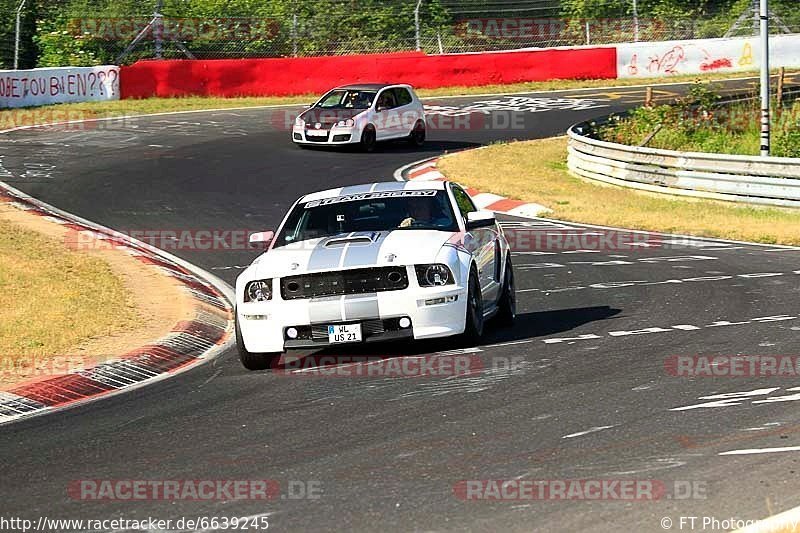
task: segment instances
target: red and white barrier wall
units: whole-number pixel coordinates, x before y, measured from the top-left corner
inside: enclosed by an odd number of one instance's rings
[[[0,108],[8,108],[37,106],[51,104],[93,101],[116,100],[120,98],[120,68],[112,65],[90,67],[64,67],[23,70],[0,70]]]
[[[428,55],[421,52],[323,57],[234,60],[201,60],[141,61],[121,69],[123,98],[164,97],[193,95],[238,96],[286,95],[323,92],[336,85],[359,82],[407,82],[419,88],[434,88],[448,86],[470,86],[556,79],[600,79],[668,77],[674,75],[751,70],[759,67],[759,45],[757,37],[684,41],[627,43],[609,46],[537,49],[467,54]],[[771,37],[771,66],[800,67],[800,34]]]
[[[143,61],[122,68],[122,98],[164,97],[194,95],[235,96],[286,95],[324,92],[336,85],[360,82],[404,82],[420,88],[498,84],[555,79],[612,79],[616,77],[616,52],[613,47],[597,48],[583,48],[442,55],[429,55],[419,52],[367,55],[236,60],[189,60]]]

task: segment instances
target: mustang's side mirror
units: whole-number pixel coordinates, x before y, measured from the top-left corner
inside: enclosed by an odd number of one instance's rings
[[[478,210],[480,211],[469,212],[467,215],[466,228],[468,231],[479,228],[492,226],[496,224],[496,220],[494,212],[486,210]]]
[[[270,230],[267,231],[257,232],[250,234],[249,239],[249,244],[252,246],[256,246],[267,247],[274,237],[274,232]]]

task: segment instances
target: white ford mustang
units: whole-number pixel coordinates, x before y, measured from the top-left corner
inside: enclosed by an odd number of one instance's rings
[[[250,370],[267,368],[284,351],[291,348],[321,348],[335,344],[444,337],[462,334],[473,343],[483,334],[484,322],[495,314],[507,324],[513,322],[516,311],[514,279],[508,243],[492,212],[478,210],[466,192],[458,184],[440,181],[416,182],[411,181],[358,185],[309,194],[299,199],[284,218],[276,234],[270,231],[252,234],[250,243],[265,243],[269,247],[236,280],[236,338],[242,364]]]
[[[357,84],[334,88],[323,96],[307,110],[297,117],[292,129],[292,140],[300,146],[323,145],[329,146],[359,144],[364,151],[372,151],[379,140],[406,139],[416,146],[422,146],[426,137],[426,121],[423,106],[410,85]]]

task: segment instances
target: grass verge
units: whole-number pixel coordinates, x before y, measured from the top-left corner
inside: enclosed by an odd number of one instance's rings
[[[698,84],[691,88],[688,95],[674,104],[635,108],[626,116],[599,127],[597,132],[599,139],[622,144],[640,146],[646,143],[647,147],[672,150],[747,155],[758,155],[760,151],[760,102],[756,101],[717,106],[712,105],[718,100],[718,95],[706,85]],[[800,157],[800,130],[798,119],[800,115],[800,101],[796,101],[780,106],[773,102],[771,117],[771,155],[782,157]]]
[[[229,98],[207,97],[156,98],[102,102],[92,102],[54,105],[35,108],[0,110],[0,130],[21,126],[88,119],[183,111],[276,105],[308,104],[320,96],[307,94],[287,97],[247,97]],[[726,74],[698,75],[685,75],[666,78],[601,80],[554,80],[542,82],[531,82],[503,85],[490,85],[474,87],[457,86],[434,89],[418,89],[418,93],[421,98],[500,93],[510,93],[606,87],[689,82],[700,80],[709,82],[757,75],[758,73],[748,71]]]
[[[67,250],[63,243],[8,221],[0,219],[0,343],[0,370],[10,368],[32,357],[39,359],[61,355],[71,355],[70,351],[88,339],[111,334],[135,327],[137,320],[136,306],[132,296],[106,262],[77,251]]]
[[[648,193],[585,181],[568,173],[566,162],[566,136],[548,139],[492,145],[484,149],[465,151],[440,159],[439,168],[449,179],[483,191],[541,204],[553,210],[547,217],[568,221],[643,230],[776,244],[800,245],[800,212],[786,209],[752,207],[724,202],[680,199],[658,194]]]

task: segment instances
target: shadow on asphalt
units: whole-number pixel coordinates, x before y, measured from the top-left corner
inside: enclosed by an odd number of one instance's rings
[[[401,357],[433,355],[439,352],[468,348],[468,344],[458,338],[445,338],[425,341],[407,341],[380,343],[344,345],[337,347],[327,348],[308,354],[299,351],[289,352],[273,366],[272,371],[281,371],[299,368],[307,369],[317,367],[325,367]],[[606,306],[595,306],[591,307],[576,308],[518,314],[513,328],[502,328],[493,321],[487,322],[481,346],[499,343],[529,340],[566,332],[588,323],[607,319],[619,314],[622,310]]]
[[[335,152],[360,153],[365,156],[381,153],[395,153],[399,154],[416,153],[421,155],[418,159],[423,159],[427,156],[432,157],[447,151],[454,151],[478,147],[483,144],[475,142],[436,140],[429,140],[421,147],[415,147],[404,141],[386,141],[378,143],[373,152],[369,153],[362,152],[357,145],[352,145],[340,147],[304,145],[301,149],[308,151],[337,153]]]

